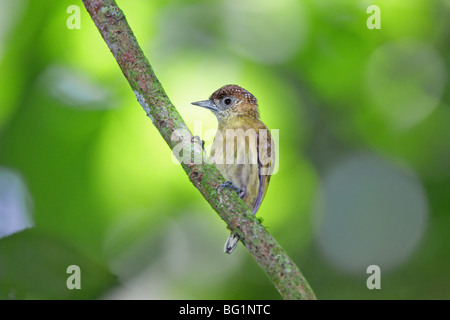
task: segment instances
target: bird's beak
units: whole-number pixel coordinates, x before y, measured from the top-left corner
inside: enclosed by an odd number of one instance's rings
[[[205,108],[206,108],[214,112],[218,111],[217,110],[217,108],[215,104],[212,100],[203,100],[205,101],[192,102],[193,105],[199,106]]]

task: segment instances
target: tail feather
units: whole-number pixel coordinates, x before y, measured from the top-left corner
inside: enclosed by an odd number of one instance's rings
[[[231,233],[226,243],[225,242],[224,251],[225,253],[230,254],[233,252],[239,242],[239,236],[235,235],[236,234]]]

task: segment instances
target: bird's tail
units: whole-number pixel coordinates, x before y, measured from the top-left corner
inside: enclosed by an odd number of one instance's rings
[[[230,254],[233,252],[239,242],[239,236],[235,235],[236,234],[231,233],[226,243],[225,242],[224,251],[225,253]]]

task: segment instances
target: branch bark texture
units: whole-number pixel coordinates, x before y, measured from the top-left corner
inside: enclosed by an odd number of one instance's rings
[[[242,242],[261,267],[265,271],[284,299],[315,299],[315,295],[298,268],[255,217],[246,205],[236,194],[229,190],[215,189],[225,180],[206,154],[199,143],[195,142],[188,128],[166,94],[138,43],[122,12],[114,0],[82,0],[96,26],[113,55],[141,105],[168,145],[172,149],[181,143],[185,144],[184,150],[190,150],[194,159],[202,159],[201,163],[194,161],[180,163],[190,180],[217,213],[226,223],[229,229],[240,236]]]

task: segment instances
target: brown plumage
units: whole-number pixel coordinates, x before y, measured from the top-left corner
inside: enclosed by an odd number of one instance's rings
[[[256,98],[248,91],[236,85],[226,85],[214,92],[209,100],[196,102],[194,104],[211,110],[216,116],[218,120],[218,130],[211,149],[211,157],[218,169],[229,182],[221,186],[235,190],[255,215],[259,208],[267,190],[274,164],[274,149],[270,132],[260,119]],[[239,239],[236,235],[231,234],[225,246],[225,253],[231,253],[237,245]]]

